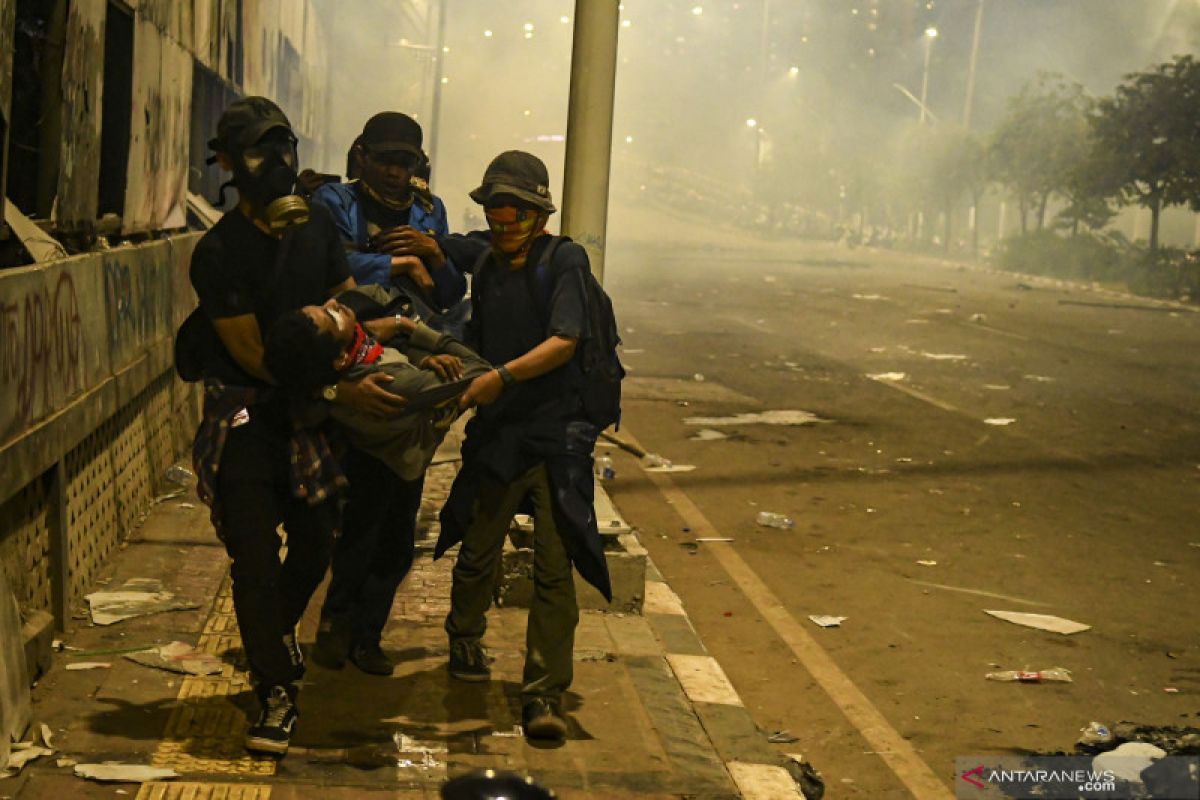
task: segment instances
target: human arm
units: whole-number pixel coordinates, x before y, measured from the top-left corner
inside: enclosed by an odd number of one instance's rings
[[[574,355],[579,340],[554,334],[526,353],[476,378],[460,400],[460,405],[465,408],[475,405],[489,405],[499,397],[506,385],[501,370],[507,370],[515,382],[526,381],[543,375],[568,363]]]
[[[257,319],[253,313],[211,320],[213,327],[226,350],[241,369],[251,376],[269,383],[275,383],[263,364],[264,345]]]

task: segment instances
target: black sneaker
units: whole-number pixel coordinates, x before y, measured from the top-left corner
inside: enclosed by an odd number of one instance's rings
[[[350,650],[351,643],[349,634],[339,626],[330,621],[322,620],[319,625],[314,646],[311,655],[314,662],[324,668],[334,670],[341,669],[344,665]]]
[[[490,659],[481,643],[477,640],[471,639],[459,639],[451,641],[448,668],[450,675],[459,680],[471,682],[481,682],[488,681],[491,675],[490,666]]]
[[[352,648],[349,657],[351,661],[361,670],[367,674],[381,676],[391,676],[395,665],[385,654],[378,643],[360,643]]]
[[[559,701],[547,698],[534,698],[524,704],[522,712],[522,722],[525,735],[528,739],[549,740],[560,740],[566,737],[567,729],[567,724],[562,714]]]
[[[280,755],[286,754],[298,714],[298,710],[292,697],[284,686],[275,685],[271,687],[269,692],[262,701],[262,710],[256,722],[247,731],[245,742],[246,750],[253,752]]]

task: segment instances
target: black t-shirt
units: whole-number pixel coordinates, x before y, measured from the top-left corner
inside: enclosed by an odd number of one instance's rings
[[[365,189],[360,181],[355,186],[355,192],[362,206],[364,215],[368,222],[373,224],[381,229],[388,229],[409,224],[411,206],[402,210],[391,209],[374,199]]]
[[[238,210],[227,212],[198,242],[192,256],[190,278],[206,316],[212,321],[254,313],[264,338],[275,320],[286,311],[325,302],[333,289],[350,277],[343,244],[325,207],[315,203],[310,205],[310,218],[307,224],[288,231],[282,239],[265,234]],[[203,360],[205,376],[218,379],[227,384],[243,386],[264,386],[263,382],[249,375],[239,367],[214,335],[205,349]]]
[[[473,281],[473,292],[478,293],[479,317],[475,331],[477,351],[488,362],[499,365],[523,355],[550,337],[557,335],[581,340],[588,336],[584,271],[590,269],[585,249],[573,242],[562,243],[553,254],[553,263],[545,266],[542,281],[532,272],[552,237],[546,236],[533,244],[525,268],[507,271],[491,259],[483,268],[488,274]],[[578,393],[581,375],[577,363],[573,360],[545,375],[508,387],[494,404],[481,408],[479,412],[484,419],[526,418],[543,415],[570,416],[579,410]],[[541,293],[542,301],[536,301],[530,290]]]

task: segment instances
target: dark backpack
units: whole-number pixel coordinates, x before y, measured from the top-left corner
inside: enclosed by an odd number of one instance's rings
[[[621,413],[621,384],[625,371],[619,360],[617,348],[621,341],[611,299],[589,269],[584,276],[585,305],[589,334],[587,338],[580,340],[575,356],[583,377],[581,398],[585,415],[590,422],[602,430],[612,426],[619,428]],[[569,237],[555,235],[545,247],[536,264],[525,269],[528,289],[544,328],[549,323],[549,305],[558,277],[553,259],[560,245],[571,241]],[[490,250],[485,250],[472,270],[477,283],[494,268],[487,265]],[[476,295],[483,295],[481,286]]]

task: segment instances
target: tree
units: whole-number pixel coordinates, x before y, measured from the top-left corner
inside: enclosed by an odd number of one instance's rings
[[[1174,60],[1161,64],[1150,71],[1128,75],[1112,97],[1101,100],[1093,120],[1097,168],[1110,174],[1120,200],[1147,208],[1151,214],[1150,251],[1157,252],[1160,215],[1163,207],[1185,203],[1200,211],[1200,64],[1190,56],[1177,56]]]
[[[1079,84],[1069,83],[1059,74],[1042,73],[1024,86],[1020,93],[1009,101],[1007,113],[994,133],[988,150],[994,176],[1011,191],[1019,204],[1022,234],[1028,232],[1028,212],[1034,212],[1038,230],[1044,227],[1046,207],[1051,194],[1065,192],[1078,161],[1081,131],[1085,129],[1089,101]]]

